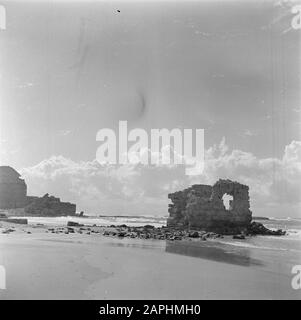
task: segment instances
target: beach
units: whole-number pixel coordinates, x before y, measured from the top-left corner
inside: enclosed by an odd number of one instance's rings
[[[38,223],[23,225],[0,222],[0,264],[6,269],[6,290],[0,290],[0,299],[161,299],[301,299],[301,290],[294,290],[291,285],[292,277],[291,270],[293,265],[300,264],[301,252],[289,243],[290,250],[276,250],[269,246],[257,247],[256,242],[261,241],[261,237],[239,241],[226,237],[222,239],[211,239],[205,242],[195,239],[179,241],[163,241],[112,237],[104,236],[102,231],[106,227],[94,227],[95,233],[91,227],[79,233],[65,233],[66,227],[60,225],[56,227],[61,232],[51,233],[49,225]],[[9,229],[14,231],[6,233],[1,233]],[[266,241],[274,241],[268,237]]]
[[[301,1],[205,1],[162,1],[55,0],[13,1],[5,0],[0,3],[0,300],[70,299],[91,300],[175,300],[236,299],[301,300],[301,134],[300,55]],[[77,313],[80,306],[66,309]],[[81,308],[87,318],[87,307]]]

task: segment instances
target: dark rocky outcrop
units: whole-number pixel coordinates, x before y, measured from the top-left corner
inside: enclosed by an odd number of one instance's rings
[[[24,180],[20,178],[20,174],[12,168],[8,166],[0,166],[0,209],[8,209],[21,208],[25,206],[27,201],[26,195],[27,193],[27,188],[26,184]]]
[[[271,230],[267,228],[262,224],[257,222],[252,222],[248,227],[246,231],[246,234],[249,235],[268,235],[277,236],[281,236],[286,234],[286,232],[280,229],[276,230]]]
[[[68,202],[61,202],[60,199],[53,196],[49,196],[49,194],[46,194],[42,197],[31,197],[32,201],[25,207],[25,213],[30,215],[47,216],[74,216],[76,212],[76,205]]]
[[[13,210],[14,212],[8,215],[18,216],[23,215],[54,216],[62,216],[75,215],[76,209],[76,205],[68,202],[61,202],[59,198],[54,197],[47,194],[42,197],[31,196],[27,196],[27,186],[24,180],[20,178],[20,174],[15,170],[8,166],[0,166],[0,209],[6,209],[6,211]],[[17,210],[22,210],[21,212],[17,212]]]
[[[24,218],[1,218],[0,216],[0,221],[11,223],[20,224],[28,224],[28,220]]]
[[[245,240],[245,236],[241,234],[237,234],[239,235],[235,235],[234,234],[233,239],[244,240]]]
[[[0,212],[0,218],[7,218],[7,215],[4,213]]]
[[[77,222],[69,221],[67,223],[68,228],[69,227],[80,227],[84,225]]]

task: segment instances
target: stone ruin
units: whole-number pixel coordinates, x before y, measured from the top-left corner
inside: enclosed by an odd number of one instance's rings
[[[27,196],[27,186],[24,180],[20,178],[21,175],[14,169],[8,166],[0,166],[0,209],[4,209],[8,210],[13,209],[15,215],[26,214],[30,215],[51,216],[59,216],[76,215],[76,205],[68,202],[63,202],[58,198],[51,196],[47,194],[42,197],[31,196]],[[22,209],[21,213],[16,210],[15,209]]]
[[[250,211],[249,194],[249,187],[240,183],[229,180],[224,180],[220,179],[213,186],[200,184],[194,185],[182,191],[175,192],[168,195],[172,202],[169,206],[169,217],[167,221],[167,226],[169,227],[190,229],[211,231],[224,234],[232,234],[241,232],[250,226],[252,219],[252,212]],[[229,202],[229,209],[226,209],[223,200],[225,194],[234,197]]]

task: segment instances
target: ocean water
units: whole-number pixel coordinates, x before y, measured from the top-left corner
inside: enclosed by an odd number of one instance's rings
[[[143,226],[148,224],[156,227],[160,227],[166,224],[167,217],[142,216],[100,216],[78,217],[69,216],[65,217],[26,217],[29,224],[35,224],[39,223],[49,225],[66,225],[68,221],[72,221],[87,225],[107,226],[114,225],[118,225],[125,224],[129,226]]]
[[[232,246],[263,249],[274,250],[288,250],[294,252],[301,252],[301,219],[286,218],[280,219],[274,218],[270,218],[270,220],[257,220],[270,229],[281,229],[286,231],[287,235],[279,237],[280,236],[258,236],[249,238],[243,241],[234,241],[227,238],[221,242],[227,243]],[[27,217],[29,224],[37,224],[39,223],[47,225],[66,225],[67,221],[72,221],[88,225],[108,226],[125,224],[129,226],[142,226],[149,224],[158,227],[166,225],[167,217],[143,216],[102,216],[96,217],[91,216],[87,217]]]

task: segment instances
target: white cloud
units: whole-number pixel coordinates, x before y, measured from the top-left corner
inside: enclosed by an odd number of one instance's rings
[[[249,185],[251,201],[251,209],[255,215],[280,216],[296,216],[300,214],[301,204],[300,184],[301,178],[301,141],[293,141],[285,147],[282,159],[270,158],[260,159],[251,153],[238,150],[229,150],[224,137],[220,144],[210,147],[206,152],[205,170],[203,176],[186,176],[184,166],[153,166],[131,165],[116,166],[112,165],[100,165],[96,160],[85,162],[76,162],[61,156],[54,156],[41,162],[35,166],[23,169],[21,173],[26,180],[30,194],[42,195],[47,192],[60,197],[64,200],[77,203],[79,209],[90,213],[115,214],[154,214],[167,215],[168,193],[183,189],[194,183],[212,184],[220,178],[228,178]]]
[[[244,135],[251,137],[258,135],[258,132],[253,130],[247,129],[244,131]]]
[[[30,82],[25,82],[27,83],[22,83],[16,86],[21,89],[27,88],[31,88],[30,87],[34,86],[34,83]]]
[[[68,135],[73,131],[66,129],[62,130],[59,130],[58,133],[59,136],[67,136]]]
[[[205,182],[212,183],[219,178],[229,178],[249,185],[252,209],[255,214],[260,213],[261,215],[294,216],[300,215],[301,203],[301,141],[293,141],[285,147],[284,153],[282,159],[270,158],[259,159],[251,153],[246,152],[239,150],[233,150],[225,153],[224,148],[224,144],[210,148],[207,152],[207,159],[205,163]],[[286,211],[281,211],[284,207]],[[272,208],[275,212],[270,212]]]

